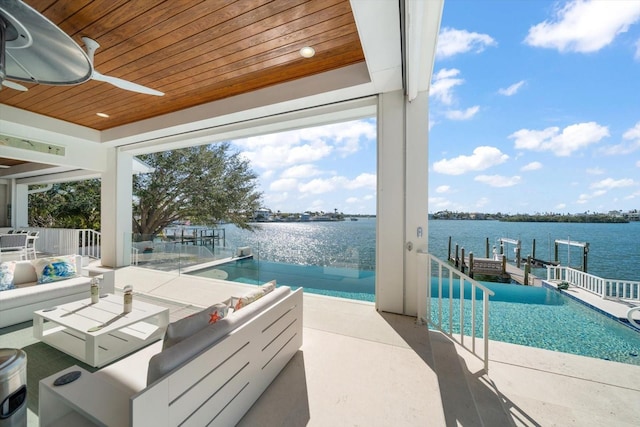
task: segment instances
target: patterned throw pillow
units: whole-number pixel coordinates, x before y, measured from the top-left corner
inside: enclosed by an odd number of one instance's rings
[[[4,262],[0,264],[0,291],[9,290],[15,288],[14,282],[15,261],[10,261],[8,262]]]
[[[209,325],[213,324],[227,316],[228,310],[227,304],[217,303],[199,312],[169,324],[166,331],[163,344],[163,350],[185,339]]]
[[[32,261],[38,280],[39,284],[49,283],[61,280],[72,278],[77,276],[76,264],[75,259],[75,255],[67,255],[69,256],[64,256],[48,258],[43,258]]]
[[[233,298],[233,306],[234,310],[238,310],[261,298],[262,297],[275,289],[276,285],[276,281],[274,280],[264,284],[260,286],[256,289],[249,292],[241,297],[237,298]]]

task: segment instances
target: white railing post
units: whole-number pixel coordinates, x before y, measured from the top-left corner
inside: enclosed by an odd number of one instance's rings
[[[489,297],[495,293],[467,275],[458,271],[452,266],[427,253],[427,265],[425,269],[427,276],[426,280],[421,280],[422,284],[429,287],[423,294],[428,296],[426,303],[427,320],[428,324],[444,333],[464,348],[483,361],[485,373],[488,373],[489,337]],[[482,323],[483,345],[482,353],[479,353],[476,343],[477,335],[476,328],[477,320],[477,313],[476,296],[477,292],[482,292]],[[470,284],[471,298],[471,320],[466,320],[465,309],[465,283]],[[459,289],[458,303],[459,301],[458,320],[454,317],[454,290],[455,283],[454,279],[458,281]],[[448,327],[444,331],[442,320],[444,308],[443,301],[446,296],[449,300],[448,311]],[[431,291],[432,275],[436,273],[433,268],[433,263],[438,263],[437,275],[438,291],[436,296]],[[466,324],[470,324],[470,335],[471,343],[470,348],[465,345],[465,328]],[[448,269],[448,285],[449,289],[448,296],[444,295],[443,288],[445,277],[444,269]],[[431,311],[433,308],[432,299],[437,298],[438,309],[437,320]],[[460,331],[459,340],[454,333],[454,320],[457,320],[455,327]]]
[[[427,291],[430,287],[430,284],[428,280],[429,276],[427,276],[429,269],[428,257],[426,253],[420,250],[419,249],[417,260],[418,264],[417,281],[418,279],[417,294],[418,302],[417,300],[418,323],[426,322],[427,308]]]
[[[488,374],[489,349],[489,295],[487,292],[483,292],[483,346],[484,352],[483,350],[484,369]]]

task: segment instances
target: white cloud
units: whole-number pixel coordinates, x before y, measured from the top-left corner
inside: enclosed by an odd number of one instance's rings
[[[473,117],[479,110],[480,106],[474,106],[464,110],[450,110],[444,113],[446,117],[451,120],[467,120]]]
[[[453,102],[453,95],[452,91],[454,87],[462,84],[465,80],[458,78],[454,78],[461,72],[456,69],[442,69],[435,74],[430,89],[430,95],[441,102],[446,105],[451,105]]]
[[[298,189],[301,193],[320,194],[329,192],[334,190],[342,184],[339,182],[345,179],[341,177],[334,177],[329,179],[315,179],[308,182],[304,183],[298,185]]]
[[[278,192],[276,193],[266,193],[264,196],[264,201],[267,207],[268,206],[275,206],[283,203],[289,200],[289,193],[287,192]]]
[[[297,145],[288,144],[284,141],[280,144],[276,142],[268,145],[261,142],[253,151],[245,151],[242,153],[245,158],[249,160],[253,167],[270,170],[297,164],[316,161],[326,157],[331,154],[334,148],[323,141],[315,141],[307,144]]]
[[[430,197],[428,200],[430,210],[438,211],[443,209],[450,208],[453,204],[451,201],[443,197]]]
[[[602,147],[601,152],[605,155],[622,155],[629,154],[639,149],[640,149],[640,140],[630,143],[624,143]]]
[[[590,188],[595,189],[599,189],[610,190],[610,189],[626,187],[633,186],[635,183],[633,179],[623,179],[615,180],[612,178],[606,178],[606,179],[590,184]]]
[[[604,195],[608,191],[604,190],[597,190],[590,194],[580,194],[578,200],[575,202],[579,204],[584,204],[586,203],[590,200],[597,197]]]
[[[315,165],[309,164],[300,164],[302,165],[293,166],[285,170],[280,174],[281,178],[307,178],[319,175],[322,173]]]
[[[453,56],[457,54],[469,52],[471,51],[477,53],[481,52],[488,46],[493,46],[497,45],[494,39],[488,35],[474,32],[469,32],[465,30],[458,30],[451,28],[443,28],[438,37],[438,42],[436,54],[436,58],[444,58]]]
[[[358,203],[360,200],[356,197],[350,197],[345,200],[347,202],[345,203],[351,204]]]
[[[438,161],[433,164],[433,171],[449,175],[460,175],[470,171],[480,171],[505,162],[510,157],[502,152],[497,148],[486,146],[481,146],[474,149],[473,154],[469,156],[462,155],[449,160],[445,159]]]
[[[363,188],[376,189],[376,184],[377,182],[375,174],[364,173],[359,175],[353,180],[345,182],[344,187],[348,189],[354,189]]]
[[[374,174],[362,173],[354,179],[350,180],[342,176],[336,176],[326,179],[317,178],[305,183],[298,184],[298,191],[302,193],[320,194],[343,189],[351,190],[365,188],[376,190],[376,175]]]
[[[315,127],[247,138],[233,141],[233,145],[239,148],[243,157],[251,162],[252,167],[271,171],[280,168],[303,164],[308,164],[325,158],[333,153],[339,153],[342,157],[359,152],[363,141],[375,141],[377,132],[375,120],[358,120]]]
[[[587,174],[594,175],[601,175],[605,173],[605,170],[598,167],[594,168],[590,168],[586,170]]]
[[[559,210],[565,209],[567,205],[564,203],[560,203],[553,208]]]
[[[451,189],[452,188],[448,185],[441,185],[436,188],[436,193],[441,193],[439,194],[448,193]]]
[[[629,154],[639,149],[640,149],[640,122],[637,122],[634,127],[628,130],[623,134],[623,139],[626,141],[619,144],[603,147],[602,152],[607,155],[620,155]]]
[[[623,138],[627,140],[640,140],[640,122],[637,122],[634,127],[628,130],[623,134]]]
[[[375,140],[377,136],[377,128],[375,122],[368,120],[359,120],[359,121],[340,123],[314,128],[320,133],[319,137],[330,139],[335,145],[336,149],[343,157],[347,155],[357,153],[360,149],[363,140]],[[308,137],[306,130],[305,137]],[[330,136],[326,136],[327,132]]]
[[[640,167],[640,160],[638,161],[637,161],[635,165],[637,166],[635,167]]]
[[[637,197],[640,197],[640,191],[637,191],[629,195],[624,198],[626,200],[631,200]]]
[[[537,161],[533,161],[535,162],[531,162],[521,168],[521,171],[532,171],[541,169],[543,167],[542,163],[541,163]]]
[[[269,190],[281,192],[286,191],[292,190],[296,188],[298,184],[298,179],[289,178],[287,179],[280,179],[272,182],[269,187]]]
[[[510,187],[519,184],[521,180],[521,176],[515,176],[509,177],[498,175],[479,175],[474,178],[474,180],[488,185],[494,187],[500,187],[498,188],[506,187]]]
[[[508,136],[515,140],[515,148],[537,151],[551,151],[557,156],[569,156],[576,151],[598,142],[605,137],[610,135],[607,126],[602,126],[594,122],[587,122],[572,125],[565,127],[560,133],[560,128],[556,127],[551,127],[540,131],[536,130],[521,129]]]
[[[513,84],[506,88],[502,88],[498,90],[498,93],[505,96],[511,96],[517,93],[520,88],[525,84],[525,80],[522,80],[518,82]]]
[[[640,20],[640,2],[634,1],[610,1],[574,0],[559,8],[552,19],[540,23],[530,28],[525,42],[531,46],[556,49],[562,52],[595,52],[610,44],[618,34],[626,32],[630,26]]]
[[[576,203],[580,204],[584,204],[593,199],[605,195],[610,190],[621,188],[633,187],[638,184],[634,180],[629,178],[621,179],[607,178],[593,183],[588,187],[594,192],[580,194]]]

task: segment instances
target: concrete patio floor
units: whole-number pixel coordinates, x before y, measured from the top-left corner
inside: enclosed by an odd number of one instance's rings
[[[490,342],[489,376],[484,374],[479,360],[441,334],[416,323],[413,317],[378,312],[371,303],[304,294],[303,346],[240,422],[239,426],[372,426],[640,426],[640,366],[630,365],[494,341]],[[184,316],[202,307],[245,292],[252,286],[127,266],[116,271],[116,289],[119,294],[125,285],[133,284],[137,299],[153,302],[171,301],[171,321]],[[37,414],[29,413],[29,426],[38,424]]]
[[[489,376],[483,374],[481,362],[441,334],[416,324],[415,318],[380,312],[370,303],[306,294],[304,300],[304,339],[302,348],[241,421],[241,426],[510,426],[627,426],[640,425],[640,366],[619,363],[494,341],[490,343]],[[214,303],[244,292],[248,285],[152,271],[135,267],[127,267],[116,271],[116,289],[132,283],[136,292],[202,306]]]

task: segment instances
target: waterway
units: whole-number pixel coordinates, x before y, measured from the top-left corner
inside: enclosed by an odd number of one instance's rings
[[[592,274],[609,279],[640,280],[640,222],[617,224],[553,223],[520,223],[480,220],[429,220],[428,225],[428,238],[429,252],[446,261],[449,236],[454,246],[464,247],[467,254],[471,251],[477,256],[484,257],[487,237],[491,246],[499,245],[498,238],[520,239],[522,243],[522,256],[531,255],[534,238],[536,242],[535,258],[546,260],[555,260],[555,240],[566,240],[589,243],[587,271]],[[290,264],[323,266],[339,264],[356,266],[362,270],[375,270],[376,218],[359,218],[357,221],[277,223],[260,223],[253,232],[240,229],[232,225],[226,225],[226,247],[251,246],[262,260]],[[582,264],[582,248],[560,244],[558,248],[559,263],[579,268]],[[513,245],[505,245],[504,252],[511,261],[514,257]]]

